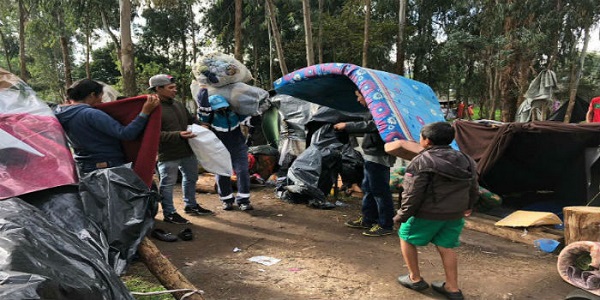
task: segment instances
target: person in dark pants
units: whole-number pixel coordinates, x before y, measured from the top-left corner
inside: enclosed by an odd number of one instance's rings
[[[367,229],[362,235],[375,237],[389,235],[393,233],[393,226],[394,206],[391,191],[389,186],[390,176],[390,167],[394,166],[395,157],[388,155],[384,149],[384,143],[379,134],[371,116],[368,120],[356,122],[344,122],[335,124],[334,129],[340,131],[344,131],[348,133],[364,133],[363,141],[361,146],[364,153],[364,178],[362,184],[362,188],[364,195],[362,201],[362,216],[357,219],[346,222],[346,226],[354,228]],[[357,101],[366,108],[367,104],[361,93],[356,90]]]
[[[216,175],[219,196],[223,206],[223,210],[233,210],[233,203],[237,204],[240,210],[244,211],[253,210],[253,207],[250,202],[250,182],[248,158],[248,149],[245,138],[240,129],[241,123],[249,121],[250,117],[243,116],[239,115],[230,109],[230,105],[224,97],[220,95],[211,95],[210,98],[204,88],[199,94],[199,99],[197,99],[200,104],[199,109],[200,118],[203,126],[210,128],[226,147],[231,155],[232,165],[237,177],[237,194],[234,198],[230,176]]]
[[[181,102],[175,100],[177,89],[174,77],[164,74],[159,74],[149,78],[149,89],[155,92],[161,100],[162,116],[159,150],[157,167],[160,177],[159,191],[162,197],[161,202],[165,222],[177,224],[187,224],[191,222],[177,213],[173,203],[173,189],[177,181],[179,171],[182,175],[182,184],[183,200],[185,204],[184,210],[186,214],[200,216],[213,214],[213,212],[200,206],[196,200],[196,184],[198,177],[198,162],[187,140],[196,136],[186,127],[196,120]]]

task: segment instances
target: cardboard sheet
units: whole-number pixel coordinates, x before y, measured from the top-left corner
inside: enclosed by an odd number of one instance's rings
[[[555,214],[548,212],[525,211],[521,210],[517,210],[511,214],[495,223],[495,226],[518,227],[524,227],[546,225],[550,225],[563,224],[559,217]]]

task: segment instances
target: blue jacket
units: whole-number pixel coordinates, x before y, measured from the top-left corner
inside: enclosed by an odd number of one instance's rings
[[[94,108],[87,104],[75,104],[77,105],[59,106],[55,108],[55,113],[58,119],[66,133],[74,153],[75,160],[79,163],[89,163],[93,164],[101,162],[109,162],[110,166],[118,165],[126,163],[125,156],[121,147],[120,140],[134,140],[142,133],[146,125],[148,118],[140,116],[136,117],[129,125],[124,126],[103,111]]]
[[[219,132],[230,132],[239,127],[240,124],[246,121],[251,117],[239,115],[228,108],[223,110],[219,110],[208,113],[200,113],[199,115],[202,123],[209,123],[211,128]]]

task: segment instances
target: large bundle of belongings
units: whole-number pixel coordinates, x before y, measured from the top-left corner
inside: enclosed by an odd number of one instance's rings
[[[79,178],[61,126],[49,107],[37,97],[34,91],[16,76],[0,69],[0,167],[3,175],[0,184],[0,276],[0,299],[134,299],[119,277],[133,258],[140,241],[151,228],[156,207],[157,194],[150,191],[149,185],[132,168],[124,167],[110,168],[92,172]],[[153,128],[149,121],[146,138],[159,135],[160,127]],[[153,161],[141,161],[134,157],[129,158],[133,162],[153,164],[156,152],[145,157]],[[138,106],[136,113],[140,109],[143,101],[133,100]],[[130,101],[124,100],[125,105],[131,105]],[[136,147],[145,143],[139,140]],[[143,174],[146,170],[140,166],[140,170]],[[108,106],[123,104],[116,102]]]
[[[504,217],[514,209],[548,211],[561,216],[563,206],[592,205],[600,204],[600,131],[600,124],[589,123],[585,124],[566,124],[558,122],[544,121],[521,123],[475,122],[459,121],[455,122],[456,140],[461,150],[476,159],[480,184],[503,197],[503,210],[498,211],[499,216]]]

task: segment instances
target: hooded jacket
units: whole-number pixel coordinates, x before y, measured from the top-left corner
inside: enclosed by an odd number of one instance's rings
[[[397,213],[401,216],[399,222],[405,222],[412,216],[424,219],[435,220],[452,220],[462,218],[465,211],[472,208],[478,198],[478,185],[476,169],[476,165],[473,159],[459,151],[454,150],[449,146],[434,146],[423,151],[413,159],[407,167],[404,177],[401,206]]]
[[[121,140],[133,140],[139,136],[143,131],[147,122],[148,118],[140,116],[136,117],[130,124],[124,126],[103,111],[94,108],[87,104],[74,104],[76,105],[57,106],[55,109],[55,114],[66,133],[70,144],[74,151],[74,157],[77,162],[94,164],[102,162],[108,162],[110,166],[120,165],[125,163],[125,156],[121,147]]]

